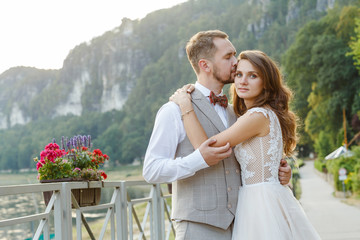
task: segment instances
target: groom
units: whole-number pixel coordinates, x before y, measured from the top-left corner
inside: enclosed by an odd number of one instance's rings
[[[190,239],[195,240],[231,240],[231,228],[236,210],[238,191],[240,184],[240,167],[229,145],[218,147],[211,147],[215,140],[208,139],[195,151],[186,135],[182,120],[182,115],[187,113],[181,113],[179,108],[174,102],[168,102],[160,108],[156,117],[153,131],[144,160],[143,175],[146,181],[153,183],[173,182],[172,215],[176,231],[176,240]],[[236,52],[226,33],[216,30],[198,32],[189,41],[186,48],[188,58],[197,76],[197,81],[195,85],[195,90],[192,94],[193,103],[199,111],[195,112],[208,136],[210,137],[224,130],[235,122],[237,118],[234,113],[231,106],[226,107],[210,103],[209,97],[212,91],[217,95],[223,95],[222,89],[224,85],[234,81],[237,60],[235,56]],[[282,184],[287,184],[291,176],[291,171],[289,166],[284,163],[284,167],[280,167],[279,178]]]

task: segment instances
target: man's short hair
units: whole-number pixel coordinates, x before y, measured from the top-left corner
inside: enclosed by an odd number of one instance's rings
[[[192,37],[191,37],[186,46],[186,50],[188,58],[193,68],[197,74],[200,72],[200,67],[199,69],[198,63],[200,59],[211,59],[214,55],[217,49],[213,41],[214,38],[221,38],[228,39],[228,35],[225,33],[219,30],[209,30],[207,31],[203,31],[199,32]]]

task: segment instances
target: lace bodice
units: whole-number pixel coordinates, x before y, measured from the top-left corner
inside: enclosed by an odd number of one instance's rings
[[[275,113],[271,109],[258,107],[247,110],[250,114],[256,112],[264,114],[265,117],[269,119],[270,125],[270,132],[265,136],[251,138],[237,145],[234,150],[236,157],[240,164],[242,181],[243,186],[265,182],[279,182],[278,177],[278,171],[283,151],[282,133],[279,121]]]

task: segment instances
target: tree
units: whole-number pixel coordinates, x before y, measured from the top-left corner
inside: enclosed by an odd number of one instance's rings
[[[342,113],[343,109],[347,109],[347,120],[354,114],[351,111],[356,103],[360,81],[359,75],[353,65],[352,59],[345,54],[349,51],[348,43],[349,39],[354,33],[354,22],[348,16],[360,15],[357,6],[348,6],[341,9],[336,8],[332,10],[318,22],[310,22],[300,30],[293,45],[289,49],[286,53],[283,59],[286,72],[286,78],[290,86],[295,92],[295,100],[293,106],[295,110],[305,122],[305,126],[303,134],[309,134],[311,141],[315,141],[315,147],[319,152],[319,141],[322,143],[329,140],[328,145],[334,145],[337,141],[337,137],[342,129]],[[326,137],[319,138],[322,132],[326,132]],[[311,142],[302,142],[302,144],[311,144]]]

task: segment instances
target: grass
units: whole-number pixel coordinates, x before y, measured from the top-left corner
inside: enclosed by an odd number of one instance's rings
[[[27,184],[32,183],[30,184],[39,183],[39,182],[37,179],[37,173],[33,172],[31,173],[1,173],[0,176],[0,185],[12,185]]]
[[[142,176],[142,165],[135,166],[131,165],[125,165],[123,166],[122,166],[111,168],[104,169],[108,176],[108,179],[106,179],[110,181],[123,180],[144,180],[144,178]]]

